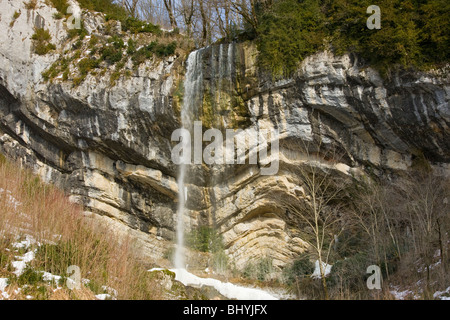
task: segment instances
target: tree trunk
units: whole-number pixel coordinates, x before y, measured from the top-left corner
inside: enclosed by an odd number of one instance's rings
[[[199,6],[202,22],[202,43],[203,45],[207,45],[208,43],[208,18],[206,14],[205,9],[203,5],[203,1],[201,0],[199,0]]]
[[[441,225],[440,220],[438,217],[436,220],[437,224],[438,234],[438,238],[440,253],[441,264],[443,268],[444,272],[446,272],[446,263],[444,257],[444,248],[443,243],[441,229]]]
[[[321,277],[323,289],[324,290],[325,300],[329,300],[329,297],[327,285],[325,275],[325,273],[323,269],[322,260],[320,256],[319,258],[319,265]]]
[[[171,26],[172,30],[173,29],[177,28],[177,23],[175,18],[172,4],[172,0],[164,0],[164,2],[166,9],[168,13],[169,19]]]

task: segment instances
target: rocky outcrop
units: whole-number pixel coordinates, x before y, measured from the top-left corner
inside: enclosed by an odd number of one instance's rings
[[[369,172],[378,175],[410,168],[425,161],[445,175],[449,174],[450,122],[448,71],[442,70],[431,73],[399,74],[388,80],[381,78],[377,72],[361,63],[352,55],[334,56],[329,52],[322,52],[306,58],[292,78],[274,81],[256,68],[257,50],[252,43],[214,45],[200,50],[197,63],[201,70],[201,99],[192,116],[192,120],[201,120],[206,128],[237,128],[257,131],[263,129],[278,130],[280,141],[279,171],[277,175],[262,176],[259,169],[266,163],[238,165],[197,165],[189,167],[186,183],[189,189],[185,226],[187,231],[200,224],[208,224],[217,228],[223,236],[226,252],[238,269],[243,269],[248,262],[266,256],[272,258],[275,266],[284,266],[307,247],[299,235],[298,222],[269,195],[274,193],[303,199],[302,182],[295,169],[309,161],[297,146],[299,141],[319,141],[343,155],[340,159],[324,159],[320,165],[353,176]],[[178,167],[171,160],[171,134],[180,124],[179,106],[183,96],[179,94],[186,56],[172,56],[162,59],[150,59],[131,72],[131,77],[121,77],[112,86],[107,75],[88,75],[78,87],[61,78],[46,83],[41,74],[72,47],[63,20],[52,19],[56,11],[40,0],[35,10],[27,10],[22,2],[2,1],[0,5],[1,18],[0,53],[0,151],[31,167],[46,181],[55,183],[70,193],[73,200],[83,204],[87,211],[106,221],[119,232],[133,235],[144,257],[158,260],[165,255],[175,236]],[[57,49],[44,56],[34,55],[32,36],[35,26],[47,28]],[[84,12],[85,28],[92,34],[102,34],[102,15]],[[20,11],[21,15],[12,22],[14,11]]]
[[[298,221],[281,208],[279,201],[274,200],[273,194],[286,198],[292,196],[304,201],[303,183],[298,168],[311,161],[300,149],[312,141],[319,142],[339,157],[317,164],[336,172],[355,177],[364,174],[373,174],[381,176],[427,164],[440,174],[449,175],[449,80],[444,70],[433,74],[410,74],[396,75],[393,79],[385,80],[374,70],[358,62],[357,58],[350,55],[337,57],[329,52],[322,52],[306,58],[293,78],[274,81],[256,68],[257,51],[255,45],[250,43],[216,45],[201,50],[204,94],[214,103],[204,104],[197,111],[199,120],[203,120],[208,114],[209,107],[216,116],[213,127],[235,128],[278,130],[280,148],[278,173],[273,176],[261,175],[260,167],[268,164],[260,162],[256,165],[213,166],[209,172],[209,197],[213,208],[209,218],[222,232],[227,250],[238,269],[242,269],[248,261],[266,256],[272,258],[275,266],[281,266],[307,247],[297,231]],[[224,98],[229,107],[224,113],[222,105]],[[245,121],[240,121],[239,116],[245,116]],[[199,176],[196,172],[189,176]]]
[[[0,60],[0,83],[1,151],[19,160],[27,166],[32,168],[46,181],[55,183],[69,192],[73,200],[85,205],[86,210],[101,215],[120,230],[132,233],[139,241],[146,256],[162,257],[167,249],[165,240],[173,238],[174,195],[178,192],[176,182],[176,168],[170,161],[170,144],[166,134],[178,126],[170,102],[175,78],[180,77],[174,68],[176,56],[158,61],[149,61],[141,66],[129,79],[112,88],[108,73],[102,78],[90,75],[76,88],[71,83],[56,80],[52,83],[44,82],[41,74],[66,52],[72,50],[73,41],[68,41],[65,20],[56,20],[52,17],[57,11],[39,0],[35,10],[26,10],[23,3],[3,1],[1,5],[2,18],[0,23],[6,32],[2,33]],[[37,27],[47,29],[58,50],[42,56],[34,54],[32,37]],[[84,12],[83,19],[85,28],[94,33],[101,34],[99,19],[104,22],[103,15]],[[15,12],[22,12],[11,27],[9,26]]]

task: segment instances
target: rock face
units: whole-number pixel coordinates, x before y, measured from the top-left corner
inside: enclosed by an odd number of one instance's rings
[[[269,129],[278,131],[280,148],[278,174],[269,176],[261,175],[261,167],[267,163],[232,165],[194,165],[189,167],[186,230],[206,224],[216,227],[223,235],[226,252],[238,269],[244,268],[247,263],[266,256],[272,258],[275,266],[282,267],[308,247],[298,234],[298,222],[269,196],[274,193],[303,198],[302,183],[295,169],[309,160],[297,147],[299,141],[319,141],[345,155],[339,159],[323,160],[320,165],[351,175],[370,173],[380,175],[399,170],[405,170],[425,161],[445,175],[449,175],[450,147],[450,91],[448,73],[443,70],[432,73],[397,75],[389,80],[383,80],[376,71],[364,66],[351,54],[337,57],[328,52],[322,52],[306,58],[292,78],[274,82],[256,68],[257,50],[252,43],[211,45],[198,51],[198,65],[201,85],[197,89],[201,97],[191,119],[202,121],[204,128],[256,130]],[[78,87],[60,79],[47,83],[41,74],[71,46],[63,20],[52,19],[56,10],[39,1],[35,10],[26,10],[23,3],[3,0],[0,4],[1,19],[0,50],[0,151],[18,160],[35,171],[46,181],[55,183],[69,192],[73,200],[83,204],[87,211],[108,222],[120,232],[129,234],[136,240],[144,257],[155,260],[163,257],[174,240],[178,190],[177,182],[178,168],[171,160],[171,133],[180,126],[179,104],[184,95],[177,93],[183,76],[186,57],[173,56],[163,59],[151,59],[140,65],[129,78],[122,77],[112,86],[106,77],[89,75]],[[31,37],[35,27],[43,27],[49,30],[57,51],[41,56],[34,54]],[[88,32],[102,34],[102,16],[85,12],[84,21]],[[21,11],[20,16],[12,23],[14,11]]]

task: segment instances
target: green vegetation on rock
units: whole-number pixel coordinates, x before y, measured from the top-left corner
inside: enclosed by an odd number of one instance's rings
[[[210,252],[214,253],[222,249],[222,239],[215,229],[207,226],[201,226],[193,230],[186,235],[186,242],[187,246],[195,250],[203,252]]]
[[[49,31],[43,28],[34,28],[35,32],[32,36],[32,40],[34,41],[34,52],[39,55],[44,55],[48,53],[49,51],[57,49],[56,48],[56,46],[50,42],[51,38]]]
[[[261,23],[259,27],[258,49],[260,50],[259,60],[261,65],[264,69],[270,70],[275,76],[286,76],[293,72],[304,58],[318,50],[322,45],[322,41],[325,31],[325,17],[322,12],[318,1],[312,0],[299,1],[297,0],[285,0],[283,1],[275,1],[272,10],[263,13],[261,17]]]
[[[398,68],[428,68],[441,65],[449,61],[450,55],[448,48],[450,44],[450,23],[448,17],[450,2],[443,0],[420,1],[416,0],[385,0],[376,2],[381,12],[381,29],[367,29],[366,22],[370,15],[366,11],[370,5],[375,4],[370,1],[342,0],[335,1],[323,0],[275,0],[272,5],[259,13],[259,21],[257,41],[260,52],[259,60],[260,66],[269,71],[276,77],[289,76],[295,71],[301,61],[308,55],[322,49],[331,49],[337,54],[353,52],[361,56],[364,60],[377,68],[385,75]]]
[[[67,10],[69,6],[69,3],[66,1],[68,0],[50,0],[50,1],[53,6],[53,7],[57,9],[59,15],[57,15],[58,18],[62,18],[62,14],[63,15],[67,14]]]
[[[108,18],[116,20],[123,21],[127,19],[128,15],[127,11],[113,0],[77,0],[80,5],[80,7],[86,9],[106,14]]]

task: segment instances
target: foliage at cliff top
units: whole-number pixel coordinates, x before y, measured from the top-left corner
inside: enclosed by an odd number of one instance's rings
[[[445,65],[449,61],[450,33],[450,23],[448,17],[450,10],[450,2],[446,0],[382,0],[374,2],[370,0],[255,0],[250,1],[242,0],[245,4],[240,13],[246,18],[230,23],[229,28],[244,28],[236,32],[228,30],[230,35],[221,41],[252,39],[258,44],[260,66],[271,73],[274,78],[290,76],[298,67],[300,62],[307,56],[324,49],[330,49],[339,55],[347,52],[356,53],[366,63],[378,69],[385,77],[400,68],[428,69]],[[132,17],[130,13],[116,0],[77,0],[82,8],[106,13],[106,20],[121,20],[123,30],[133,33],[149,32],[160,36],[162,30],[157,26]],[[366,22],[371,13],[367,13],[367,8],[372,5],[378,5],[381,11],[381,29],[367,29]],[[49,0],[63,15],[67,7],[67,0]],[[218,4],[207,0],[203,1],[213,7]],[[215,40],[219,35],[215,34],[208,37]],[[245,6],[250,6],[252,10],[244,10]]]
[[[125,20],[128,16],[128,14],[124,8],[117,4],[116,4],[114,0],[77,0],[81,8],[95,11],[104,13],[114,19],[119,20]],[[69,5],[67,0],[50,0],[51,4],[62,14],[67,14],[67,9]]]
[[[80,29],[68,29],[68,41],[65,45],[63,55],[41,74],[45,81],[59,79],[63,81],[71,80],[75,87],[81,84],[89,74],[95,76],[100,75],[99,79],[108,72],[111,86],[114,86],[121,77],[129,78],[139,65],[149,59],[163,58],[171,55],[178,54],[177,50],[183,43],[183,36],[176,31],[168,32],[163,32],[159,26],[131,17],[124,8],[118,5],[113,0],[77,0],[82,8],[105,14],[104,30],[102,36],[96,33],[89,35],[82,20]],[[54,19],[62,18],[67,12],[68,4],[67,0],[50,0],[52,6],[59,10]],[[54,45],[50,47],[34,35],[36,53],[43,54],[55,49]],[[116,21],[121,21],[119,30]],[[132,60],[132,64],[127,63]]]
[[[400,67],[405,68],[412,67],[424,69],[448,63],[450,56],[449,47],[450,23],[448,17],[450,10],[450,2],[445,0],[383,0],[375,2],[367,0],[273,0],[271,5],[267,6],[259,11],[257,34],[256,39],[260,53],[260,65],[275,76],[290,76],[306,56],[321,49],[330,48],[337,54],[348,52],[356,53],[368,63],[376,67],[385,75]],[[370,5],[379,5],[381,13],[381,29],[367,29],[366,22],[370,15],[366,11]]]

